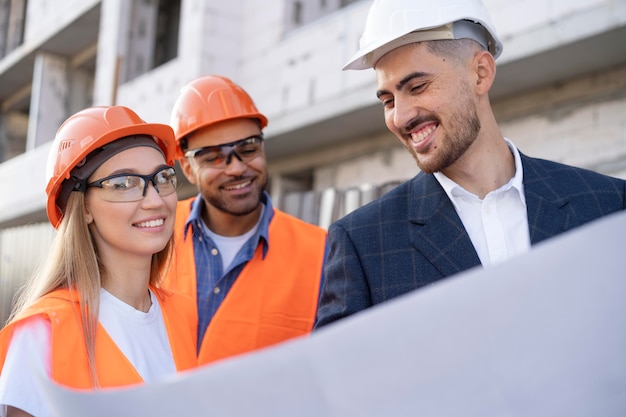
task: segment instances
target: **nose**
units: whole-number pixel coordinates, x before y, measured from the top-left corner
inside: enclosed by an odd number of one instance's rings
[[[410,99],[399,96],[394,99],[393,115],[391,120],[395,129],[392,130],[401,130],[405,128],[413,119],[419,115],[419,111],[416,106],[412,103]]]
[[[224,170],[228,175],[239,175],[247,170],[247,164],[243,162],[241,157],[233,150],[232,150],[226,159],[226,166]]]
[[[232,149],[228,155],[227,156],[225,160],[226,165],[229,165],[232,159],[235,158],[239,160],[239,161],[243,161],[242,160],[241,156],[237,153],[235,149]]]
[[[158,191],[153,181],[149,181],[146,185],[144,189],[144,197],[142,200],[142,205],[147,206],[158,206],[163,204],[163,200]]]
[[[153,178],[149,179],[151,180],[146,181],[146,179],[143,180],[147,182],[145,182],[143,190],[143,197],[145,198],[147,193],[150,186],[151,184],[153,187],[157,192],[158,194],[158,188],[155,182],[155,179]]]

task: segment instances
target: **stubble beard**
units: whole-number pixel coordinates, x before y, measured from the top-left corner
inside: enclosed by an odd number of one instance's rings
[[[419,168],[423,171],[427,173],[441,172],[450,166],[460,158],[470,147],[476,139],[481,128],[481,124],[477,114],[476,106],[470,101],[467,89],[464,87],[461,92],[462,102],[452,114],[447,132],[437,145],[438,149],[434,152],[432,144],[425,152],[432,152],[432,156],[424,157],[409,146],[408,147]],[[440,118],[436,118],[440,126],[442,127]]]
[[[261,185],[255,186],[253,190],[249,194],[231,198],[225,198],[219,193],[212,194],[204,193],[203,197],[208,204],[225,213],[235,216],[245,216],[255,211],[261,203],[261,198],[268,182],[266,178]]]

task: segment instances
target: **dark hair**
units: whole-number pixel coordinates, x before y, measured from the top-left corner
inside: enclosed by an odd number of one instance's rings
[[[457,62],[463,61],[471,56],[478,51],[482,50],[486,50],[480,43],[468,38],[467,38],[452,40],[451,39],[445,40],[441,40],[425,41],[429,51],[438,56]]]

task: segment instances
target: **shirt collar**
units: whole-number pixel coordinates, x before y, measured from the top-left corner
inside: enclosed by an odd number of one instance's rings
[[[269,194],[264,191],[261,197],[261,202],[265,205],[258,229],[256,238],[258,242],[263,242],[263,257],[264,259],[269,248],[269,225],[274,215],[274,211]],[[184,239],[186,239],[190,226],[192,229],[194,234],[203,234],[202,225],[202,210],[205,203],[200,193],[192,203],[192,204],[190,213],[186,221],[184,231]]]
[[[502,186],[499,190],[515,189],[518,193],[523,204],[526,205],[523,183],[523,169],[519,152],[515,145],[507,138],[503,138],[514,157],[515,165],[515,173],[508,183]],[[444,174],[440,172],[436,172],[433,174],[451,200],[454,201],[453,197],[456,192],[467,193],[465,189],[449,178]]]

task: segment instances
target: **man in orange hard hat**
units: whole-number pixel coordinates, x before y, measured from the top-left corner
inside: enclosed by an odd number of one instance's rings
[[[526,156],[501,134],[489,101],[489,92],[496,75],[496,59],[504,49],[481,0],[373,0],[358,51],[343,69],[374,69],[377,82],[376,94],[382,105],[386,125],[412,155],[422,172],[374,202],[353,212],[331,225],[328,230],[329,254],[325,269],[325,282],[315,327],[323,326],[411,291],[427,286],[465,270],[479,266],[489,267],[526,252],[535,244],[598,218],[626,208],[626,181],[578,168]]]
[[[310,332],[313,326],[323,277],[322,271],[326,245],[326,231],[274,208],[265,189],[268,177],[264,148],[263,128],[267,125],[267,118],[259,112],[250,96],[239,86],[226,77],[211,75],[196,79],[183,88],[172,110],[171,123],[176,137],[179,162],[186,177],[198,190],[198,196],[179,202],[177,209],[175,258],[165,286],[190,294],[196,299],[198,311],[198,360],[203,364],[275,344]]]

